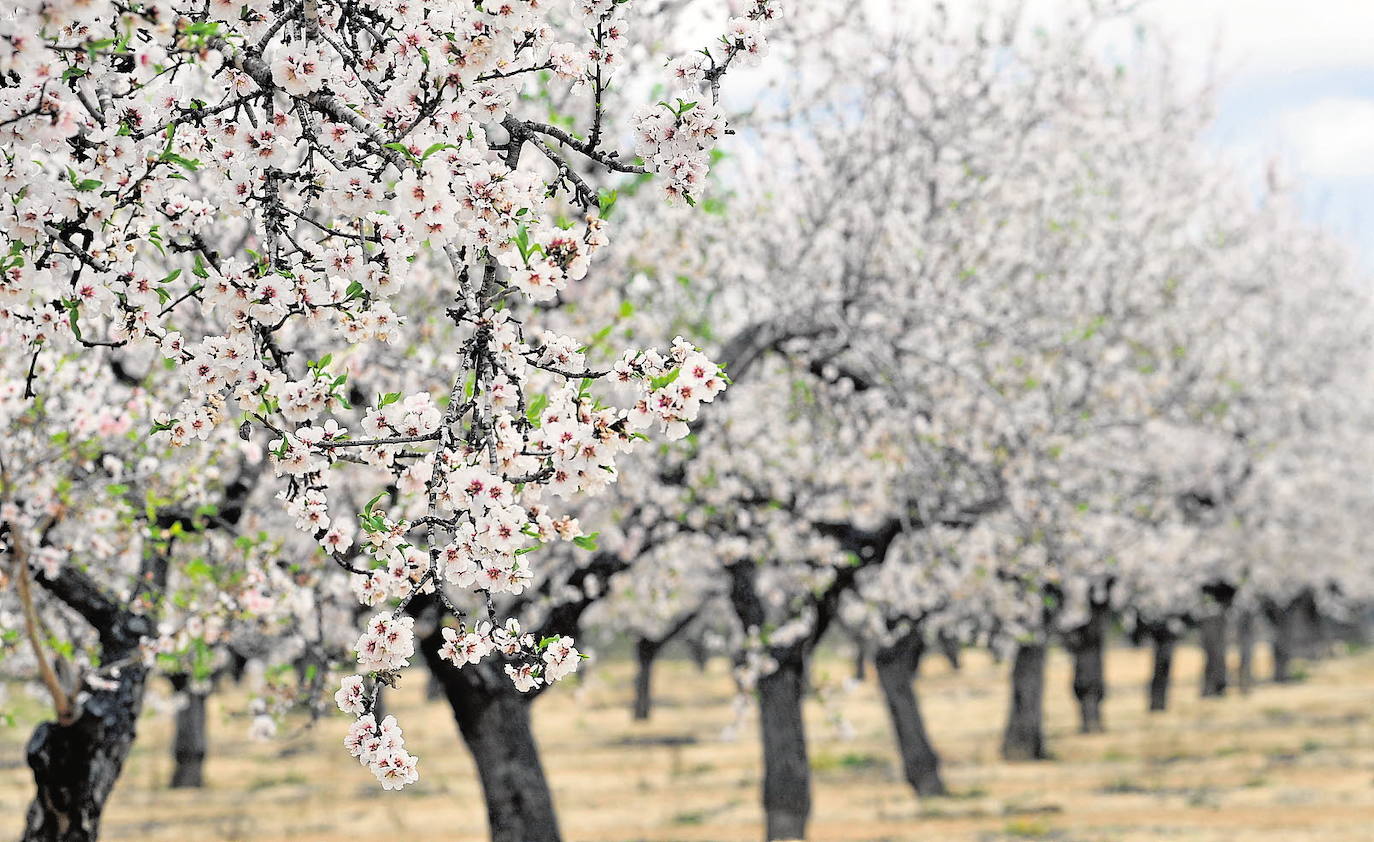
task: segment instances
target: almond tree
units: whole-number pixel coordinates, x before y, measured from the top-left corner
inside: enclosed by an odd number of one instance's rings
[[[627,3],[592,0],[550,10],[536,0],[438,9],[388,2],[360,7],[312,0],[301,3],[19,5],[0,25],[0,128],[4,134],[4,329],[11,342],[6,361],[40,375],[71,355],[119,365],[131,357],[165,359],[171,380],[138,420],[158,443],[218,450],[234,435],[266,447],[277,482],[271,484],[301,532],[354,578],[364,603],[379,608],[356,643],[358,672],[337,693],[338,706],[357,717],[346,746],[390,790],[414,781],[419,773],[394,718],[376,716],[378,695],[415,653],[411,604],[422,596],[456,619],[438,656],[456,665],[497,658],[513,687],[533,690],[576,670],[580,657],[570,638],[533,635],[496,615],[493,594],[521,592],[530,581],[530,552],[546,541],[595,542],[547,500],[599,489],[616,476],[615,459],[655,424],[676,437],[725,384],[712,363],[689,345],[615,352],[608,368],[590,369],[582,341],[540,327],[540,306],[582,282],[609,232],[603,214],[613,200],[590,186],[585,173],[658,174],[670,198],[693,202],[725,122],[716,100],[726,70],[762,57],[768,0],[749,2],[716,44],[673,65],[669,85],[688,96],[641,108],[630,126],[639,163],[613,147],[625,129],[612,126],[601,97],[629,45]],[[438,309],[448,321],[450,345],[429,357],[443,383],[436,391],[400,391],[370,374],[355,410],[348,379]],[[117,767],[74,751],[78,765],[101,766],[105,782],[74,799],[41,799],[27,831],[31,838],[89,838]],[[547,108],[521,98],[542,76],[589,94],[580,131],[546,123]],[[34,510],[7,517],[9,550],[26,572],[49,526],[37,496]],[[556,826],[493,829],[499,838],[554,838]],[[356,543],[336,503],[363,498]],[[43,408],[53,385],[29,376],[24,398]],[[71,597],[93,616],[112,607],[81,589]],[[139,621],[120,641],[120,659],[150,631]],[[502,781],[487,781],[489,798],[505,798]],[[132,719],[124,717],[118,743],[132,739]],[[41,790],[55,773],[35,765]]]

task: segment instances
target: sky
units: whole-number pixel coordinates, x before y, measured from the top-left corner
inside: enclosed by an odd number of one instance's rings
[[[1374,269],[1374,0],[1146,0],[1140,13],[1153,20],[1196,80],[1206,79],[1211,65],[1218,79],[1216,120],[1207,139],[1257,172],[1267,160],[1277,160],[1298,188],[1307,217],[1350,240],[1367,268]]]

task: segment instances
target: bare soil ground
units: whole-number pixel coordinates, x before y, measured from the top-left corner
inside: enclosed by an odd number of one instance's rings
[[[1006,706],[1006,666],[971,652],[959,673],[931,657],[917,686],[934,740],[943,755],[952,797],[918,800],[900,778],[884,709],[872,678],[839,702],[856,733],[841,740],[824,707],[807,701],[815,800],[812,840],[968,842],[1039,839],[1063,842],[1316,842],[1369,842],[1374,836],[1374,652],[1313,663],[1304,681],[1291,685],[1261,684],[1248,695],[1208,701],[1196,698],[1200,656],[1190,648],[1178,652],[1171,712],[1146,714],[1143,685],[1149,671],[1148,651],[1120,648],[1109,652],[1105,735],[1078,736],[1066,656],[1051,655],[1046,704],[1053,762],[1006,765],[995,755]],[[420,755],[421,783],[400,793],[384,793],[340,745],[346,724],[341,715],[271,744],[248,741],[243,692],[231,689],[211,701],[212,743],[204,791],[168,790],[170,717],[150,714],[106,814],[104,838],[111,840],[252,840],[256,842],[374,839],[483,840],[486,829],[475,773],[443,703],[423,701],[424,674],[417,670],[391,700],[412,751]],[[570,842],[761,839],[757,726],[751,719],[733,742],[720,739],[732,719],[730,678],[719,660],[702,676],[684,661],[665,661],[656,673],[658,703],[651,723],[635,724],[628,719],[629,663],[598,663],[582,686],[562,685],[536,703],[536,725],[565,829]],[[17,837],[32,788],[22,751],[33,717],[22,717],[15,727],[0,730],[0,839]],[[835,683],[852,669],[840,658],[825,658],[816,677]]]

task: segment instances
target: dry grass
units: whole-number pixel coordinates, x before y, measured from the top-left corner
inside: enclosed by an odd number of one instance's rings
[[[1248,696],[1205,702],[1196,698],[1197,652],[1179,652],[1173,710],[1161,716],[1145,714],[1142,685],[1149,666],[1146,652],[1121,649],[1110,652],[1106,735],[1077,736],[1065,656],[1052,655],[1047,698],[1053,763],[1005,765],[995,758],[1006,693],[1004,668],[975,653],[958,674],[931,658],[918,688],[955,797],[918,801],[897,774],[885,714],[871,680],[843,702],[858,735],[838,740],[820,707],[808,702],[815,798],[812,840],[901,840],[989,842],[1036,839],[1064,842],[1233,842],[1365,842],[1374,838],[1374,652],[1316,664],[1305,683],[1287,686],[1262,685]],[[338,746],[345,720],[334,718],[302,736],[269,745],[247,742],[244,719],[228,716],[243,700],[236,692],[212,701],[212,752],[204,791],[169,791],[169,718],[150,716],[106,814],[106,840],[336,840],[366,838],[484,839],[485,823],[474,770],[442,703],[425,703],[418,671],[393,700],[411,748],[421,756],[422,782],[400,794],[383,792]],[[719,662],[703,677],[685,663],[669,661],[656,675],[661,699],[651,724],[633,725],[627,715],[629,664],[601,664],[581,688],[561,687],[537,703],[536,724],[569,842],[626,842],[630,840],[757,840],[761,835],[758,801],[759,749],[752,723],[736,742],[721,742],[720,731],[731,719],[728,676]],[[21,757],[28,722],[0,733],[0,838],[15,836],[32,787]],[[820,670],[836,676],[849,670],[840,660],[824,660]]]

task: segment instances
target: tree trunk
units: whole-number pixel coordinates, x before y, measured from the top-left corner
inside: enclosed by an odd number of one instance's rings
[[[36,727],[26,747],[27,762],[32,770],[38,790],[28,810],[22,842],[90,842],[97,839],[102,811],[136,737],[136,727],[144,696],[147,672],[137,661],[121,669],[115,690],[95,690],[87,697],[76,720],[68,725],[45,721]]]
[[[561,838],[551,793],[531,728],[528,696],[516,690],[494,657],[483,663],[457,668],[438,657],[443,641],[437,621],[431,633],[421,636],[420,649],[431,672],[438,678],[461,734],[474,759],[483,790],[492,842],[560,842]]]
[[[109,679],[115,683],[112,689],[90,689],[71,723],[43,722],[36,727],[26,746],[26,757],[36,784],[36,794],[29,806],[21,842],[90,842],[97,839],[102,812],[133,743],[146,688],[147,675],[138,646],[141,636],[154,634],[151,622],[144,616],[132,614],[104,593],[98,584],[74,567],[66,566],[56,578],[43,580],[43,586],[86,619],[99,634],[101,664],[111,665]],[[154,573],[154,584],[160,587],[166,576]]]
[[[1089,622],[1065,635],[1065,641],[1074,657],[1074,668],[1072,688],[1079,706],[1081,733],[1100,733],[1105,730],[1102,721],[1101,706],[1106,692],[1104,650],[1108,612],[1105,606],[1094,604],[1091,608]]]
[[[1204,667],[1201,691],[1203,697],[1224,697],[1227,686],[1226,641],[1226,617],[1223,611],[1201,619],[1199,625],[1201,643],[1204,653]]]
[[[960,654],[961,656],[961,645],[958,639],[951,635],[941,632],[937,637],[938,644],[942,653],[948,662],[952,670],[959,671],[961,667]]]
[[[175,731],[172,749],[174,768],[170,788],[200,788],[204,786],[203,767],[208,745],[207,712],[207,695],[191,690],[189,678],[183,674],[169,677],[183,702],[175,717]]]
[[[690,635],[685,642],[690,658],[699,673],[705,673],[710,655],[709,650],[702,635]]]
[[[237,685],[241,684],[245,676],[250,658],[235,649],[229,648],[229,656],[230,660],[228,671],[234,683]]]
[[[653,665],[660,648],[658,642],[642,637],[636,640],[636,660],[637,666],[634,689],[633,712],[633,719],[637,721],[649,720],[652,706],[652,677]]]
[[[867,678],[867,668],[868,654],[863,643],[856,639],[853,666],[853,677],[856,682],[864,682]]]
[[[1172,662],[1176,636],[1166,628],[1161,627],[1152,632],[1154,649],[1153,672],[1149,688],[1149,710],[1153,712],[1161,712],[1166,710],[1171,674]]]
[[[1004,759],[1015,761],[1046,759],[1043,732],[1043,700],[1046,648],[1044,644],[1022,644],[1017,647],[1012,670],[1011,706],[1001,750]]]
[[[763,800],[766,817],[767,841],[804,839],[811,808],[810,775],[802,712],[802,698],[804,686],[804,660],[800,646],[795,646],[785,657],[779,658],[777,670],[759,679],[757,687],[763,743],[764,765]]]
[[[1236,642],[1239,656],[1237,678],[1237,686],[1242,694],[1248,694],[1253,685],[1254,613],[1248,609],[1239,613],[1236,624]]]
[[[906,779],[920,796],[942,796],[948,793],[939,773],[939,758],[927,734],[913,685],[917,674],[924,644],[918,627],[913,626],[912,630],[889,646],[881,648],[875,654],[874,663],[897,740]]]
[[[1263,607],[1266,616],[1272,628],[1273,680],[1277,683],[1286,683],[1292,680],[1292,663],[1295,652],[1295,609],[1296,601],[1285,607],[1275,602],[1266,600]]]

